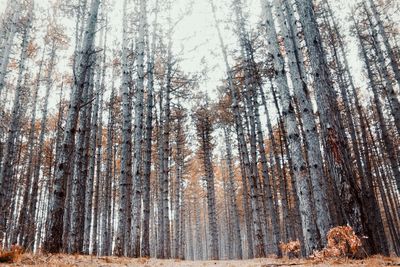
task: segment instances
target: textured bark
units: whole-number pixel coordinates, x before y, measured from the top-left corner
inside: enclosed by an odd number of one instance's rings
[[[88,165],[88,175],[86,180],[85,191],[84,213],[83,250],[84,254],[89,254],[91,234],[91,230],[93,226],[92,221],[92,215],[94,203],[96,203],[93,198],[95,193],[96,181],[96,171],[100,171],[96,167],[96,161],[101,160],[97,158],[97,148],[101,143],[101,114],[102,84],[101,55],[96,58],[97,63],[95,68],[96,72],[96,80],[94,84],[93,93],[94,102],[90,127],[89,153],[88,156],[89,160]],[[104,32],[102,29],[100,36],[100,48],[102,45]],[[86,115],[90,116],[90,113]]]
[[[364,203],[364,212],[368,212],[369,216],[364,216],[365,224],[369,226],[370,231],[376,234],[369,234],[373,237],[376,244],[380,243],[380,248],[383,253],[386,253],[388,246],[387,240],[384,232],[381,214],[379,210],[379,206],[374,191],[374,187],[372,182],[373,176],[371,166],[370,158],[368,155],[362,155],[361,148],[368,149],[367,146],[368,145],[366,137],[367,137],[364,120],[362,114],[361,104],[354,84],[352,76],[349,70],[349,64],[346,57],[343,44],[339,37],[340,48],[344,58],[344,66],[350,85],[351,91],[359,118],[360,124],[362,145],[354,144],[355,152],[359,151],[359,157],[364,159],[364,161],[366,166],[357,167],[362,171],[360,172],[361,178],[362,200]],[[338,33],[337,29],[335,26],[337,33]],[[360,159],[356,160],[360,162]],[[367,154],[367,152],[363,153]]]
[[[280,92],[280,102],[282,110],[283,119],[284,119],[287,138],[289,142],[289,148],[293,163],[293,172],[295,176],[297,191],[300,203],[300,212],[302,216],[303,232],[307,254],[311,253],[315,249],[319,247],[317,240],[317,229],[313,220],[311,200],[311,193],[308,188],[308,181],[310,181],[310,175],[307,169],[305,160],[302,154],[302,146],[293,103],[290,94],[285,71],[283,58],[276,42],[277,38],[274,22],[272,19],[271,6],[264,6],[263,10],[266,15],[265,19],[267,28],[268,46],[274,66],[276,84]],[[322,198],[326,192],[321,188],[313,188],[314,196],[319,193]],[[321,177],[314,174],[311,178],[316,184],[320,185],[319,180]],[[329,209],[325,208],[319,215],[329,219],[329,213],[325,212]],[[320,169],[322,166],[316,166]]]
[[[365,151],[366,163],[370,173],[375,172],[376,177],[374,182],[374,178],[372,175],[368,182],[369,186],[373,189],[373,184],[377,179],[382,180],[382,174],[377,167],[376,160],[382,160],[383,162],[382,156],[378,156],[379,154],[375,139],[372,133],[370,124],[366,118],[365,114],[361,114],[361,119],[364,127],[362,129],[363,133],[365,137],[364,141],[365,147]],[[389,247],[388,240],[385,233],[384,224],[379,210],[379,216],[371,212],[370,216],[372,216],[367,218],[371,220],[377,220],[374,222],[380,224],[376,235],[371,235],[374,239],[378,238],[380,239],[375,241],[378,245],[380,240],[380,246],[381,252],[387,255],[389,251]],[[367,139],[368,134],[371,140],[370,145]],[[383,148],[380,144],[380,150]]]
[[[400,189],[400,174],[398,162],[396,155],[397,153],[394,143],[390,137],[384,117],[384,113],[381,101],[379,98],[377,85],[375,84],[373,71],[372,70],[373,65],[368,56],[367,51],[360,32],[359,26],[355,21],[355,28],[359,39],[361,44],[360,49],[362,58],[365,64],[366,69],[369,80],[369,85],[372,91],[373,95],[373,99],[376,110],[378,116],[378,120],[382,134],[383,140],[384,145],[387,152],[394,178],[398,189]]]
[[[8,131],[4,156],[3,168],[0,177],[0,240],[3,240],[10,217],[12,209],[10,211],[10,205],[12,198],[13,187],[16,184],[13,178],[14,174],[14,161],[19,154],[17,150],[17,140],[20,136],[21,124],[21,120],[23,89],[23,81],[26,68],[26,63],[28,55],[27,49],[30,38],[30,34],[32,17],[32,12],[29,12],[28,21],[22,31],[22,38],[20,59],[19,64],[17,81],[13,103],[11,118],[11,124]]]
[[[91,105],[85,105],[80,110],[80,117],[78,126],[76,142],[74,154],[75,158],[73,172],[68,178],[66,186],[66,195],[64,215],[64,220],[68,222],[64,224],[63,232],[64,240],[69,239],[66,242],[66,247],[63,249],[72,252],[83,252],[84,228],[85,199],[86,183],[88,175],[89,146],[91,113]],[[82,94],[81,103],[90,103],[88,99],[92,97],[93,85],[93,68],[91,67],[88,72],[87,79],[84,90]]]
[[[247,134],[249,139],[250,147],[250,168],[254,175],[254,184],[253,182],[254,193],[256,197],[257,205],[257,212],[258,216],[257,219],[260,229],[260,240],[263,239],[262,244],[264,248],[264,253],[273,253],[269,246],[269,244],[273,243],[272,238],[269,232],[266,207],[264,205],[262,189],[259,177],[258,164],[257,136],[255,108],[252,101],[251,96],[253,89],[253,79],[251,71],[251,64],[248,51],[250,45],[246,37],[242,36],[241,38],[242,44],[241,55],[245,59],[244,66],[244,76],[245,76],[242,96],[245,98],[244,117],[246,121]],[[268,171],[266,167],[267,162],[264,157],[263,165],[263,172],[264,178]]]
[[[73,149],[73,156],[74,160],[71,168],[71,172],[65,182],[65,203],[63,220],[68,223],[63,223],[63,251],[73,252],[82,252],[83,243],[84,215],[85,180],[79,177],[87,177],[87,158],[83,155],[88,152],[85,149],[85,136],[90,136],[86,133],[89,127],[86,125],[90,117],[86,115],[88,112],[88,108],[86,104],[88,101],[88,95],[89,79],[92,75],[92,70],[90,67],[83,89],[81,103],[85,106],[79,110],[78,127],[77,131],[78,133],[77,143]],[[82,47],[82,37],[85,25],[86,12],[87,4],[87,0],[79,0],[78,2],[75,29],[75,43],[73,61],[73,70],[76,74],[79,70],[79,58]],[[59,156],[55,161],[58,163]]]
[[[102,61],[101,73],[100,90],[98,93],[100,98],[99,109],[98,122],[98,126],[96,152],[96,178],[94,190],[93,209],[93,216],[92,247],[92,255],[100,255],[100,247],[101,233],[100,229],[101,225],[101,219],[102,199],[100,195],[100,190],[104,191],[101,184],[104,181],[102,171],[102,158],[103,151],[102,147],[103,141],[103,113],[104,103],[105,81],[107,68],[106,64],[107,36],[108,32],[105,30],[104,35]],[[108,26],[108,19],[106,16],[106,26]],[[101,37],[103,40],[103,33]]]
[[[153,22],[153,28],[151,44],[151,52],[148,43],[147,48],[147,53],[149,56],[147,63],[147,88],[146,119],[145,144],[143,173],[143,213],[142,230],[141,253],[142,257],[150,257],[150,246],[149,242],[150,230],[150,180],[151,171],[152,155],[153,114],[154,98],[153,100],[154,88],[154,65],[155,57],[157,24],[158,11],[156,10],[155,18]]]
[[[384,24],[381,18],[381,15],[378,10],[376,5],[373,0],[369,0],[370,6],[375,20],[378,27],[378,31],[383,41],[386,52],[390,61],[390,65],[394,73],[394,77],[398,84],[399,86],[400,84],[400,76],[399,63],[396,57],[394,50],[389,41],[388,35],[387,34],[384,28]],[[397,96],[397,102],[398,100],[398,95],[393,91],[389,91],[390,98],[396,98]],[[397,111],[397,117],[400,112],[398,108]]]
[[[241,116],[238,103],[238,98],[236,90],[233,83],[233,74],[229,65],[226,48],[224,44],[219,26],[219,24],[215,15],[215,7],[212,1],[210,1],[212,7],[214,18],[222,52],[226,70],[228,77],[228,91],[231,95],[232,99],[232,106],[238,141],[240,157],[243,164],[242,174],[242,178],[244,189],[244,196],[243,198],[244,204],[247,208],[247,189],[246,187],[248,179],[252,189],[250,197],[251,209],[251,217],[249,213],[245,215],[248,245],[248,258],[259,257],[264,256],[264,251],[262,234],[260,235],[261,230],[259,224],[257,210],[258,203],[257,202],[254,190],[254,173],[250,170],[250,166],[248,152],[244,137],[244,133]],[[256,230],[255,231],[256,242],[255,247],[256,252],[254,254],[252,229]],[[248,217],[252,222],[247,221]],[[245,208],[245,212],[250,209]]]
[[[253,215],[253,222],[255,242],[255,248],[256,250],[255,257],[261,257],[265,256],[265,227],[262,226],[265,222],[265,218],[264,211],[261,199],[260,190],[258,179],[258,174],[256,162],[256,154],[255,125],[252,108],[250,105],[249,113],[250,117],[244,116],[245,119],[249,119],[251,129],[250,136],[250,155],[247,149],[245,142],[243,128],[241,127],[240,112],[237,100],[236,89],[233,85],[233,76],[229,76],[227,81],[232,84],[232,85],[229,85],[233,101],[232,106],[239,132],[239,145],[242,146],[242,156],[247,175],[249,176],[250,186],[250,191]],[[236,19],[239,40],[241,44],[241,49],[242,57],[247,61],[248,38],[245,29],[244,20],[242,12],[241,2],[237,0],[233,2]],[[251,83],[250,73],[245,70],[245,86],[249,87]],[[247,68],[247,62],[245,62],[245,68]],[[231,72],[227,75],[234,75]]]
[[[332,10],[328,2],[325,0],[324,3],[327,10],[328,15],[331,20],[333,25],[330,25],[330,23],[326,17],[324,18],[325,22],[329,27],[330,32],[328,33],[330,37],[331,48],[334,52],[334,57],[338,69],[339,83],[342,99],[345,106],[345,114],[349,129],[349,132],[351,136],[351,143],[354,151],[354,155],[357,166],[359,176],[364,180],[364,170],[361,161],[361,155],[359,145],[356,134],[357,134],[355,124],[355,116],[352,116],[351,101],[351,96],[348,92],[346,87],[349,86],[353,93],[352,97],[358,103],[358,97],[356,96],[355,89],[351,75],[349,69],[349,67],[345,51],[342,37],[339,32],[337,21],[333,14]],[[339,48],[337,49],[334,43],[334,36],[336,36],[337,43],[339,44]],[[343,65],[341,62],[339,56],[339,51],[342,53]],[[346,74],[348,80],[346,82]]]
[[[329,22],[325,13],[324,21],[327,26],[331,52],[335,61],[337,74],[338,84],[344,107],[343,111],[344,115],[343,121],[347,121],[348,129],[351,139],[350,143],[354,152],[353,158],[356,163],[357,168],[354,168],[353,173],[355,174],[357,169],[361,182],[361,190],[354,191],[355,196],[352,200],[352,204],[342,201],[344,207],[346,223],[357,229],[356,225],[362,225],[363,232],[356,234],[372,237],[365,241],[364,247],[371,253],[374,251],[380,253],[387,253],[384,248],[386,242],[384,237],[379,237],[379,229],[382,224],[381,217],[376,201],[375,196],[371,190],[372,187],[366,182],[373,177],[365,177],[365,171],[361,162],[361,155],[358,141],[356,135],[357,133],[355,128],[353,112],[350,106],[351,102],[347,90],[348,82],[354,94],[353,98],[359,106],[358,97],[355,90],[351,75],[347,73],[349,77],[349,82],[345,81],[345,76],[348,65],[343,46],[343,42],[338,30],[338,28],[329,5],[325,0],[325,4],[328,14],[333,22],[333,27]],[[339,52],[335,45],[334,35],[342,51],[343,56],[344,67],[339,56]],[[359,209],[361,214],[357,216],[352,216],[352,209]],[[368,195],[367,199],[362,195]],[[369,220],[372,215],[373,220]]]
[[[164,231],[163,222],[164,218],[163,213],[164,212],[163,207],[163,162],[164,164],[163,157],[163,140],[162,142],[163,136],[163,128],[161,122],[163,117],[163,113],[162,109],[164,94],[163,90],[159,90],[159,106],[160,114],[158,120],[156,120],[157,136],[157,151],[158,149],[157,159],[158,163],[157,168],[157,181],[158,179],[157,187],[158,185],[157,192],[157,235],[157,258],[164,258]]]
[[[12,16],[7,35],[3,45],[2,44],[2,49],[0,69],[0,95],[2,95],[2,91],[5,85],[5,78],[7,73],[7,69],[9,62],[10,54],[12,47],[14,43],[14,38],[17,31],[17,25],[20,14],[20,5],[18,1],[10,1],[11,3],[10,12],[12,12]]]
[[[136,90],[134,128],[133,174],[134,180],[132,198],[132,214],[131,237],[132,246],[131,251],[133,257],[140,257],[140,227],[142,203],[142,174],[141,170],[142,160],[143,131],[144,101],[144,74],[145,38],[145,33],[147,25],[146,8],[146,0],[140,0],[139,27],[139,34],[137,42],[137,83]]]
[[[229,197],[229,201],[230,211],[231,220],[233,220],[233,236],[234,254],[233,258],[239,259],[243,259],[243,253],[241,233],[240,224],[240,220],[238,212],[238,208],[236,202],[236,195],[235,188],[233,162],[232,149],[229,128],[224,127],[224,134],[226,150],[226,158],[228,169],[228,182],[227,189]]]
[[[181,239],[181,229],[182,219],[181,214],[182,204],[184,200],[182,197],[183,186],[184,182],[183,177],[185,165],[185,135],[183,126],[186,116],[183,109],[177,109],[176,120],[177,125],[176,128],[176,134],[175,141],[176,145],[175,166],[175,175],[176,179],[175,182],[174,205],[174,237],[173,235],[174,243],[174,248],[173,257],[183,259],[183,255],[181,253],[182,240]]]
[[[52,204],[50,208],[48,233],[47,231],[43,248],[46,251],[55,253],[60,252],[62,245],[62,237],[60,234],[63,228],[63,212],[65,197],[65,185],[71,172],[71,168],[70,164],[74,147],[74,140],[81,102],[80,102],[83,89],[85,84],[87,71],[91,61],[92,49],[94,39],[97,20],[97,16],[100,3],[100,0],[93,0],[91,4],[89,16],[83,41],[82,49],[80,53],[78,71],[74,80],[73,91],[71,95],[70,106],[68,111],[67,120],[64,132],[64,138],[60,155],[57,165],[56,176],[54,183],[54,190],[52,194]]]
[[[201,107],[197,112],[196,117],[196,125],[197,133],[199,140],[201,148],[201,155],[205,174],[205,178],[207,189],[207,200],[208,220],[209,228],[208,234],[210,238],[210,253],[209,258],[213,260],[219,259],[219,239],[217,218],[216,209],[216,201],[214,183],[214,176],[212,160],[212,147],[211,142],[212,126],[212,122],[210,110],[206,108]]]
[[[327,153],[333,153],[334,146],[339,144],[335,143],[339,138],[338,142],[342,142],[338,127],[339,114],[336,106],[334,91],[330,83],[329,77],[322,47],[320,35],[315,19],[313,11],[312,1],[296,1],[303,29],[304,37],[308,48],[311,71],[311,75],[314,80],[315,93],[322,131],[323,144],[326,144]],[[332,226],[332,219],[329,210],[327,193],[329,192],[328,183],[323,177],[322,166],[319,164],[323,161],[310,162],[310,173],[318,173],[312,175],[312,186],[315,202],[317,222],[321,237],[322,244],[326,245],[326,235]],[[339,150],[339,153],[343,153],[343,150]],[[330,106],[330,110],[325,108]],[[318,156],[318,151],[314,153]],[[311,130],[314,128],[305,128]],[[342,149],[342,146],[337,149]],[[332,157],[330,154],[328,157]]]
[[[312,105],[308,86],[306,82],[306,73],[305,68],[302,63],[304,59],[302,52],[299,48],[301,47],[297,34],[294,30],[294,24],[295,24],[293,11],[286,2],[285,3],[275,0],[273,2],[277,15],[277,19],[281,32],[281,34],[284,38],[284,45],[287,57],[288,57],[288,67],[290,71],[290,76],[293,87],[294,96],[299,107],[299,111],[301,119],[302,127],[304,131],[304,137],[306,146],[307,158],[309,166],[311,178],[314,184],[324,177],[322,156],[320,149],[320,143]],[[282,3],[284,7],[287,15],[287,22],[285,22],[283,13],[280,7]],[[326,198],[327,192],[323,192],[321,197]],[[313,188],[313,190],[321,190],[321,188]],[[318,195],[315,201],[319,201]]]
[[[249,103],[253,108],[254,113],[253,117],[255,125],[256,137],[262,168],[263,186],[264,208],[267,209],[271,218],[272,230],[272,241],[270,237],[267,238],[269,245],[265,246],[267,251],[276,255],[281,256],[279,245],[281,241],[280,224],[278,215],[276,191],[274,188],[274,181],[270,178],[267,159],[264,144],[264,137],[259,112],[258,93],[257,95],[258,90],[261,86],[257,76],[257,71],[253,53],[253,49],[250,43],[248,41],[247,48],[247,57],[250,57],[247,61],[248,66],[247,71],[251,84],[249,90]],[[269,228],[266,228],[266,232],[268,232]],[[275,193],[275,197],[273,196],[273,192]]]
[[[222,258],[233,259],[233,239],[232,226],[231,228],[232,223],[231,212],[231,208],[228,202],[229,193],[227,187],[227,182],[226,175],[222,175],[223,182],[222,186],[223,190],[223,215],[222,222],[220,225],[220,231],[223,233],[220,237],[220,246],[219,250]],[[222,173],[226,173],[223,165],[221,164],[220,168]]]
[[[114,254],[118,256],[126,255],[125,246],[129,238],[130,237],[126,235],[128,230],[128,220],[130,212],[128,210],[130,194],[129,194],[132,183],[132,142],[131,101],[130,92],[129,94],[131,83],[130,81],[131,77],[131,72],[129,66],[128,54],[129,52],[129,40],[127,34],[127,0],[124,0],[123,29],[122,60],[122,110],[123,114],[122,133],[122,146],[121,169],[119,184],[119,200],[118,223],[116,237],[116,241],[114,249]]]
[[[63,105],[63,96],[64,82],[62,82],[60,88],[61,91],[58,105],[57,126],[55,150],[54,162],[52,167],[53,169],[53,175],[49,176],[49,180],[46,184],[46,192],[47,198],[51,198],[51,195],[53,190],[58,160],[59,160],[62,142],[64,133],[62,128],[63,124],[62,119],[64,115],[65,108]],[[49,224],[47,219],[51,206],[51,201],[47,201],[46,205],[46,216],[44,224],[47,230]],[[38,164],[35,172],[35,176],[37,173],[37,179],[39,179],[40,170],[40,166]],[[63,237],[63,248],[67,248],[67,240]],[[45,134],[43,131],[43,142],[44,140]],[[39,156],[39,161],[44,159]],[[42,136],[42,131],[41,134]]]
[[[290,156],[289,145],[286,138],[285,131],[282,118],[281,117],[280,112],[278,112],[279,139],[280,141],[280,151],[284,169],[285,169],[285,163],[284,159],[287,158],[287,168],[289,172],[289,177],[286,173],[286,171],[283,172],[284,182],[285,182],[286,192],[288,203],[292,202],[292,207],[288,210],[290,220],[296,222],[291,232],[289,232],[292,236],[291,240],[299,240],[301,245],[301,251],[302,255],[305,255],[304,237],[302,233],[302,226],[300,213],[299,206],[299,201],[297,193],[293,171],[292,165],[292,160]],[[288,189],[289,185],[291,190]]]
[[[43,63],[44,59],[44,49],[43,54],[40,62],[33,94],[32,110],[30,124],[28,139],[27,143],[29,144],[28,155],[27,167],[23,183],[24,185],[22,203],[29,203],[29,198],[33,177],[34,154],[34,148],[36,144],[35,135],[36,109],[37,109],[38,93],[41,79]],[[23,205],[20,210],[20,212],[17,229],[18,229],[19,237],[18,244],[22,245],[26,249],[31,251],[33,247],[28,248],[27,238],[27,233],[33,229],[29,229],[32,224],[28,224],[29,206]],[[15,240],[11,243],[16,243]]]
[[[162,230],[162,234],[160,234],[163,244],[161,248],[163,250],[161,258],[169,258],[171,254],[170,226],[169,211],[170,207],[168,202],[169,196],[169,185],[170,141],[171,105],[172,75],[173,75],[172,63],[172,32],[173,28],[170,16],[168,19],[169,22],[167,51],[166,73],[165,96],[163,93],[165,100],[162,109],[162,117],[160,121],[162,124],[162,129],[160,141],[160,162],[161,190],[160,194],[161,200],[162,217],[162,222],[161,226]]]
[[[107,130],[106,160],[106,167],[104,179],[104,201],[102,225],[102,255],[111,255],[112,239],[112,227],[113,229],[112,220],[112,202],[113,204],[112,197],[113,175],[112,176],[113,168],[113,148],[115,136],[114,132],[115,120],[115,92],[114,78],[116,77],[116,68],[117,67],[113,66],[112,80],[110,97],[109,100]]]
[[[387,68],[386,56],[383,51],[378,39],[378,34],[376,30],[372,21],[372,17],[367,8],[365,4],[363,4],[364,11],[367,17],[370,26],[371,32],[372,46],[374,47],[380,67],[380,71],[383,77],[382,83],[385,85],[382,88],[387,98],[390,105],[390,110],[393,117],[396,128],[399,135],[400,133],[400,103],[398,94],[394,88],[392,81],[392,76],[389,72]],[[385,45],[386,51],[388,55],[390,60],[390,64],[393,70],[396,80],[400,86],[400,72],[397,64],[393,55],[393,53],[383,28],[382,23],[379,18],[376,8],[372,1],[370,1],[374,16],[378,23],[378,28]]]

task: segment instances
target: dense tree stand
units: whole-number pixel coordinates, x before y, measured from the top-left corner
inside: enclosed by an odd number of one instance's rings
[[[397,18],[398,4],[395,0],[348,1],[345,5],[332,0],[270,0],[250,1],[238,0],[208,1],[110,0],[3,0],[0,9],[0,262],[25,261],[28,254],[18,257],[23,252],[43,255],[60,253],[66,261],[73,255],[85,265],[91,255],[97,256],[94,264],[109,264],[118,256],[122,264],[167,264],[204,260],[204,264],[286,264],[281,257],[298,257],[292,263],[315,263],[331,257],[358,259],[373,255],[400,256],[400,23]],[[388,260],[379,256],[383,265]]]

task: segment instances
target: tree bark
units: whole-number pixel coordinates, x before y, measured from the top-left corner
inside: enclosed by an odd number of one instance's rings
[[[122,133],[122,146],[121,169],[119,184],[119,201],[118,224],[116,236],[116,241],[114,249],[114,254],[118,256],[126,255],[125,247],[128,240],[126,238],[129,214],[128,209],[130,198],[130,194],[129,194],[132,183],[132,140],[131,103],[130,90],[131,84],[130,80],[131,74],[129,66],[128,54],[129,52],[129,40],[127,34],[127,6],[127,0],[124,0],[123,15],[123,33],[122,56],[122,110],[123,114]]]
[[[89,16],[83,41],[83,45],[80,54],[78,70],[74,80],[73,91],[71,95],[70,105],[67,117],[67,120],[64,132],[64,138],[60,154],[59,160],[57,164],[56,176],[54,184],[54,190],[52,194],[52,204],[50,208],[48,233],[47,231],[44,244],[44,250],[53,253],[60,252],[62,245],[62,239],[60,235],[63,228],[63,212],[65,197],[65,185],[71,172],[71,168],[70,164],[74,147],[74,140],[81,102],[80,102],[83,89],[85,84],[87,71],[91,61],[92,50],[97,20],[97,16],[100,3],[100,0],[92,0]]]

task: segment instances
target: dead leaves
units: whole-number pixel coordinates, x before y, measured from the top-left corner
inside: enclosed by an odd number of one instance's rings
[[[289,258],[298,257],[300,256],[301,248],[300,241],[298,240],[294,241],[291,241],[287,243],[283,243],[281,242],[279,246],[281,249],[284,256]]]
[[[14,263],[18,262],[21,258],[21,256],[23,253],[23,248],[19,246],[15,245],[13,245],[9,251],[6,251],[0,250],[0,263]]]
[[[348,226],[340,226],[332,228],[328,233],[327,236],[327,247],[320,251],[315,251],[311,258],[323,260],[327,258],[340,257],[355,257],[360,251],[362,247],[362,243],[359,237],[353,231],[352,227]]]

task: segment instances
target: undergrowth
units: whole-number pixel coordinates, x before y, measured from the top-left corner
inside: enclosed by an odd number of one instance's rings
[[[4,250],[0,249],[0,263],[14,263],[19,261],[24,251],[23,251],[22,247],[21,247],[17,245],[12,245],[14,246],[11,246],[10,250]]]

